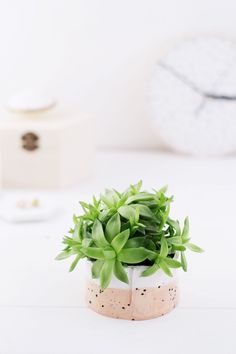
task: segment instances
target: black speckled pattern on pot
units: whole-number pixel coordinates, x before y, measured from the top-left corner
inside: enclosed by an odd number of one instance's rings
[[[103,291],[96,283],[91,280],[87,285],[87,301],[88,307],[100,314],[111,317],[132,320],[143,320],[161,316],[169,312],[177,305],[178,299],[178,292],[177,281],[172,281],[165,285],[159,285],[155,287],[139,288],[135,288],[131,290],[125,289],[108,288]]]

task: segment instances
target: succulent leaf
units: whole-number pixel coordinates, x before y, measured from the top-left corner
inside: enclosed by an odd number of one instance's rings
[[[98,279],[100,275],[101,270],[104,263],[104,261],[102,260],[96,260],[95,263],[94,261],[91,269],[92,277]]]
[[[120,233],[121,225],[120,217],[119,213],[115,213],[108,221],[106,225],[106,227],[105,231],[106,237],[109,242],[111,242],[116,235]]]
[[[125,230],[120,233],[112,240],[111,244],[114,249],[118,255],[118,253],[119,253],[126,243],[128,239],[130,234],[130,230],[128,229],[126,230]]]
[[[109,260],[106,260],[103,265],[101,269],[100,276],[100,284],[102,289],[105,289],[109,284],[112,276],[115,260],[113,259]]]
[[[105,247],[109,244],[105,237],[103,230],[102,223],[97,219],[96,219],[93,226],[92,231],[92,237],[94,241],[95,244],[99,247]]]
[[[121,262],[117,260],[116,261],[114,267],[114,273],[117,278],[121,281],[128,284],[129,282],[127,274]]]

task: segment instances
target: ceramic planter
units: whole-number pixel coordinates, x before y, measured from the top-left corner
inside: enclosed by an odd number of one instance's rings
[[[92,279],[91,274],[91,267],[92,263],[88,261],[88,275],[86,300],[89,308],[102,315],[122,319],[133,320],[144,320],[162,316],[176,307],[178,300],[177,270],[172,269],[173,277],[167,276],[162,270],[158,270],[154,275],[147,277],[141,277],[140,274],[148,267],[144,266],[130,266],[125,268],[129,279],[129,284],[123,283],[113,276],[109,287],[103,291],[100,287],[98,279]]]

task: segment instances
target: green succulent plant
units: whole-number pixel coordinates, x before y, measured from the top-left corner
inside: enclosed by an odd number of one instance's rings
[[[127,265],[147,265],[141,276],[150,276],[161,268],[168,276],[172,276],[171,268],[182,268],[187,272],[187,265],[185,251],[189,249],[195,252],[203,252],[201,248],[190,242],[189,233],[189,219],[185,218],[182,231],[178,220],[174,220],[169,217],[170,207],[173,197],[166,197],[167,186],[151,192],[142,191],[142,180],[131,186],[121,193],[114,189],[109,189],[97,199],[93,197],[92,203],[79,202],[84,212],[81,216],[73,216],[74,226],[69,232],[70,236],[65,236],[62,243],[66,246],[56,259],[61,260],[72,256],[76,256],[69,270],[74,270],[80,259],[87,258],[92,261],[92,277],[100,279],[101,288],[105,289],[109,284],[113,274],[121,281],[127,283],[129,282],[125,269]],[[181,256],[176,258],[176,254]]]

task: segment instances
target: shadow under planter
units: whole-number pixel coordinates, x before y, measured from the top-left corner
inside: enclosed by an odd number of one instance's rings
[[[108,288],[104,290],[101,289],[98,279],[92,279],[91,274],[91,263],[88,261],[88,275],[86,300],[89,308],[102,315],[121,319],[134,320],[144,320],[162,316],[175,308],[178,302],[179,292],[177,278],[177,271],[173,270],[173,277],[167,276],[162,270],[158,270],[154,275],[147,277],[141,277],[140,274],[148,267],[142,266],[126,267],[126,271],[129,279],[129,284],[122,283],[117,278],[113,277]]]

